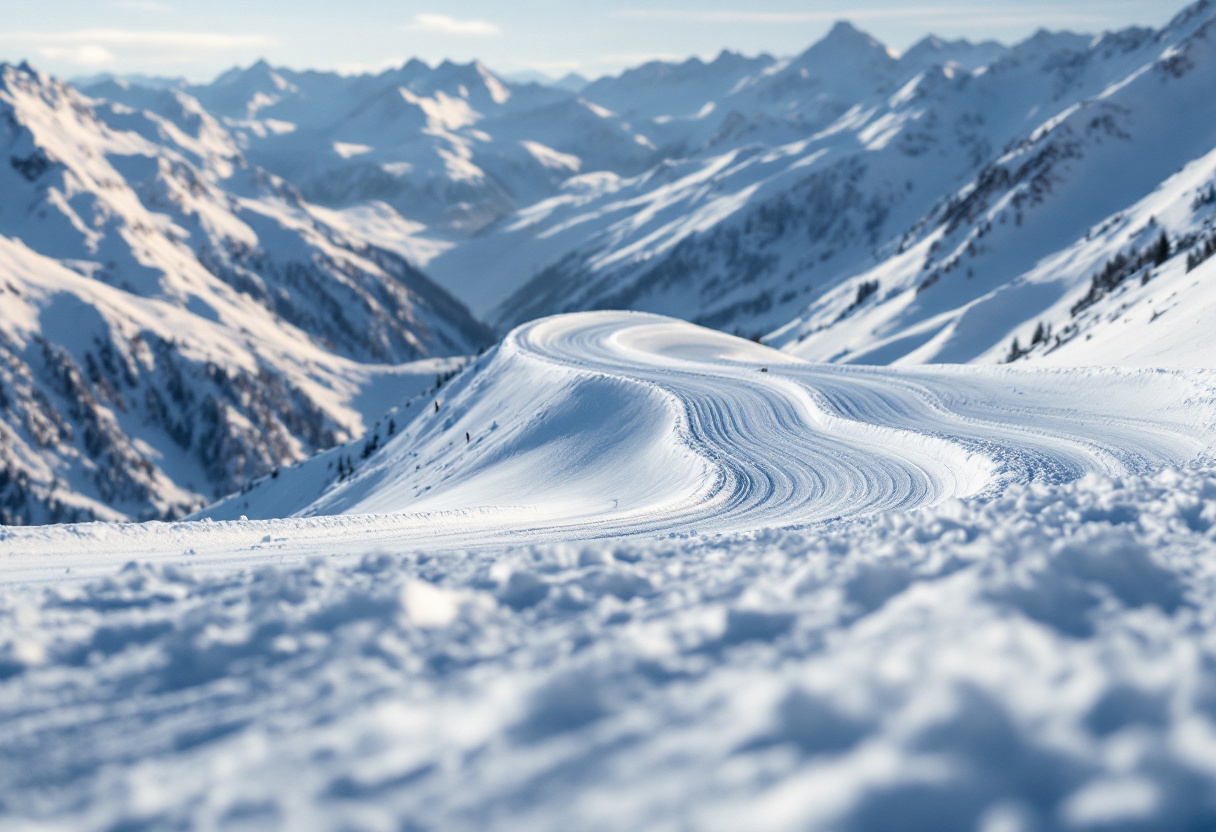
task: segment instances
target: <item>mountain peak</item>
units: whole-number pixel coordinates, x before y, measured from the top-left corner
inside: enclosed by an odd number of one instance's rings
[[[426,92],[441,90],[448,94],[466,98],[470,91],[479,89],[484,91],[495,104],[502,104],[510,98],[511,94],[506,85],[490,70],[481,61],[477,60],[462,64],[446,59],[435,68],[425,83]]]
[[[832,39],[850,38],[857,39],[857,38],[868,39],[869,36],[857,29],[851,22],[842,19],[835,22],[832,28],[825,37],[825,40]]]
[[[1161,31],[1162,36],[1185,36],[1188,32],[1193,32],[1209,24],[1216,16],[1216,0],[1197,0],[1173,17],[1170,21]]]
[[[219,75],[210,86],[217,87],[254,83],[276,77],[276,73],[266,59],[262,58],[246,68],[235,66]]]
[[[958,46],[962,46],[969,45],[969,41],[962,39],[952,42],[946,41],[934,34],[929,34],[909,48],[905,54],[911,54],[920,51],[939,51],[953,45]]]
[[[795,65],[804,66],[810,63],[845,64],[854,64],[859,61],[867,63],[876,59],[881,63],[893,63],[898,55],[870,35],[858,29],[848,21],[841,20],[835,23],[826,35],[794,60]]]
[[[830,45],[838,48],[855,49],[865,51],[877,49],[890,53],[889,49],[872,36],[855,27],[850,21],[841,20],[836,22],[828,33],[816,46],[823,45]]]
[[[18,64],[0,63],[0,90],[19,88],[29,90],[35,88],[47,89],[62,85],[52,77],[43,73],[31,65],[24,59]]]

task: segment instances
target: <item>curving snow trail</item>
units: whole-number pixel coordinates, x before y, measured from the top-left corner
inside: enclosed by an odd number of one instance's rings
[[[664,319],[603,313],[569,318],[548,319],[522,328],[514,335],[523,349],[550,362],[651,385],[666,392],[681,410],[683,428],[679,439],[712,463],[719,481],[716,493],[680,522],[696,522],[699,530],[727,531],[818,520],[885,509],[906,508],[978,490],[988,481],[988,461],[937,437],[843,416],[816,399],[814,381],[796,376],[808,366],[739,339]]]
[[[1108,370],[1020,370],[968,367],[898,369],[809,364],[738,338],[653,316],[591,313],[543,320],[521,328],[513,335],[522,348],[551,362],[651,384],[671,394],[683,409],[688,432],[682,439],[717,464],[724,480],[725,505],[706,520],[722,530],[811,521],[888,509],[906,509],[955,497],[998,491],[1010,482],[1064,482],[1094,471],[1118,476],[1191,460],[1212,446],[1210,375]]]
[[[1091,471],[1120,476],[1195,459],[1212,448],[1216,382],[1210,373],[1091,369],[1049,370],[970,367],[868,368],[812,364],[745,340],[660,316],[615,311],[555,316],[521,326],[438,395],[413,411],[415,417],[344,479],[335,478],[337,454],[358,459],[351,449],[329,452],[209,511],[210,518],[232,522],[120,525],[90,524],[64,529],[9,530],[0,543],[8,575],[42,575],[39,554],[87,550],[78,566],[102,568],[118,557],[190,557],[197,565],[404,544],[448,547],[646,535],[716,534],[803,524],[934,504],[950,498],[998,493],[1011,482],[1062,483]]]

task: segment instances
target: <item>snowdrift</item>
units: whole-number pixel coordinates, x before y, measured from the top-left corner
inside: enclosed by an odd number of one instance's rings
[[[206,545],[226,524],[178,524],[179,539],[160,538],[153,558],[129,535],[98,574],[81,581],[81,566],[99,551],[97,527],[42,528],[41,570],[24,581],[12,565],[33,548],[27,538],[0,539],[0,812],[5,826],[83,830],[196,828],[596,830],[1151,829],[1203,829],[1216,823],[1216,651],[1209,633],[1216,616],[1216,471],[1210,468],[1111,479],[1094,475],[1064,486],[1015,486],[1002,495],[795,531],[446,551],[346,531],[318,545],[310,521],[241,524],[260,537],[231,549],[227,563],[207,562]]]

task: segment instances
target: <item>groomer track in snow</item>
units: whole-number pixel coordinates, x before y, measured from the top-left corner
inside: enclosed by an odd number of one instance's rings
[[[263,559],[270,551],[322,552],[357,538],[365,544],[464,546],[614,537],[729,533],[776,526],[791,526],[940,503],[948,498],[997,494],[1011,483],[1063,483],[1092,471],[1120,477],[1202,457],[1214,443],[1210,414],[1216,381],[1210,372],[954,367],[877,369],[811,364],[751,342],[668,318],[634,313],[600,312],[551,317],[522,326],[432,398],[417,399],[395,412],[392,437],[383,423],[371,437],[320,456],[210,510],[211,524],[82,525],[73,528],[71,540],[86,538],[94,567],[108,566],[114,557],[169,557],[193,549],[196,562]],[[31,553],[64,551],[62,531],[15,529],[0,545],[8,569],[41,571]]]

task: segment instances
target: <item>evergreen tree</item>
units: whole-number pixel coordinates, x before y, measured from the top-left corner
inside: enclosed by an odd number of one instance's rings
[[[1022,356],[1022,352],[1019,343],[1018,338],[1014,336],[1009,353],[1007,356],[1005,363],[1012,363]]]
[[[1151,256],[1153,264],[1159,266],[1168,260],[1170,256],[1170,245],[1166,234],[1163,230],[1156,243],[1151,250]]]

